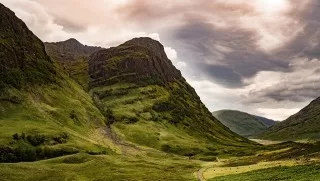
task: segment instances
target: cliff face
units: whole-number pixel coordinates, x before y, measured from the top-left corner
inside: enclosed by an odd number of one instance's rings
[[[115,47],[105,50],[98,51],[91,56],[89,63],[89,73],[91,80],[90,86],[93,87],[99,85],[110,84],[119,81],[132,82],[142,84],[164,84],[176,80],[184,80],[179,70],[176,69],[166,55],[164,51],[164,47],[158,42],[149,38],[135,38],[117,47]]]
[[[60,65],[60,66],[69,76],[75,80],[87,90],[88,84],[88,60],[90,55],[95,52],[103,48],[97,47],[84,45],[75,39],[72,38],[65,41],[53,43],[45,43],[46,51],[51,58]]]
[[[46,49],[47,52],[49,56],[56,60],[60,62],[67,61],[74,61],[83,58],[87,59],[93,53],[97,51],[102,49],[103,48],[93,46],[89,46],[81,44],[78,40],[72,38],[65,41],[52,43],[45,43]]]
[[[53,66],[52,62],[45,52],[45,48],[41,40],[36,37],[27,27],[24,22],[17,18],[13,12],[1,4],[0,5],[0,89],[8,86],[12,86],[17,88],[21,88],[27,84],[36,84],[47,83],[53,81],[55,72]]]

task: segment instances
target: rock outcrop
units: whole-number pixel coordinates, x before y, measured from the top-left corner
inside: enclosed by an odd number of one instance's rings
[[[109,84],[118,81],[132,82],[142,84],[164,84],[176,80],[184,80],[179,70],[175,68],[170,60],[166,56],[163,45],[157,41],[153,40],[150,38],[135,38],[119,46],[96,52],[91,57],[89,63],[89,73],[91,80],[91,86]]]
[[[72,38],[65,41],[59,42],[49,43],[45,43],[46,49],[47,52],[49,56],[56,60],[61,62],[64,61],[73,61],[77,60],[81,58],[89,58],[90,55],[95,52],[102,49],[101,47],[89,46],[81,44],[77,39]]]

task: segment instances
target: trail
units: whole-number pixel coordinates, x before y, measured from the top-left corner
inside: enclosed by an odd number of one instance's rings
[[[206,181],[206,180],[203,174],[204,174],[204,171],[205,173],[208,169],[213,168],[221,164],[222,164],[222,163],[219,158],[217,158],[217,162],[214,162],[214,165],[212,165],[205,167],[201,168],[197,173],[197,177],[198,181]]]
[[[303,162],[299,162],[295,160],[283,160],[285,161],[280,161],[260,162],[255,164],[249,165],[240,166],[232,167],[221,167],[221,161],[220,163],[216,162],[214,165],[206,166],[200,169],[197,173],[197,180],[200,181],[206,181],[206,179],[204,176],[205,172],[206,173],[206,177],[211,179],[220,176],[224,176],[232,174],[238,174],[252,171],[257,170],[275,167],[282,166],[290,166],[303,165]]]
[[[206,180],[203,175],[203,174],[209,167],[205,168],[201,168],[197,173],[197,177],[198,181],[206,181]]]

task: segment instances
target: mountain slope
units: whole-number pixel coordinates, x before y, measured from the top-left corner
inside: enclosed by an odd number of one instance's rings
[[[47,54],[61,66],[64,70],[64,71],[68,73],[70,77],[77,81],[77,82],[85,88],[87,88],[88,84],[88,60],[90,55],[95,52],[102,49],[103,48],[97,47],[84,45],[75,39],[72,38],[65,41],[59,42],[49,43],[45,43],[46,50]]]
[[[263,117],[254,115],[255,117],[262,121],[269,127],[270,127],[278,123],[278,121],[276,121]]]
[[[89,60],[90,88],[90,93],[115,130],[126,139],[138,144],[155,148],[168,152],[185,155],[194,155],[203,152],[208,152],[216,154],[223,151],[222,146],[227,153],[228,147],[233,148],[239,146],[251,145],[251,142],[233,133],[212,116],[208,110],[200,100],[195,91],[185,80],[181,75],[180,71],[175,68],[164,52],[164,47],[158,42],[149,38],[135,38],[117,47],[99,51],[93,54]]]
[[[220,110],[222,111],[217,111],[212,113],[214,117],[215,117],[231,130],[236,133],[243,136],[250,136],[260,132],[267,129],[267,125],[261,120],[250,114],[238,111],[230,110]]]
[[[313,140],[320,139],[320,98],[317,98],[299,112],[296,114],[290,117],[284,121],[277,124],[271,127],[267,130],[257,137],[264,139],[281,140],[291,140],[308,139]]]
[[[53,69],[52,62],[45,52],[45,49],[40,39],[33,35],[33,34],[21,20],[17,21],[14,13],[2,5],[0,4],[1,17],[0,22],[0,51],[1,49],[0,58],[0,89],[5,87],[10,86],[17,88],[21,88],[27,84],[31,85],[38,84],[49,83],[54,81],[55,70]]]
[[[105,126],[105,119],[93,102],[91,98],[80,86],[67,76],[55,64],[46,54],[44,45],[12,11],[0,4],[0,70],[1,79],[0,104],[0,162],[32,161],[47,158],[80,152],[106,152],[110,151],[108,145],[105,145],[103,135],[99,129]]]

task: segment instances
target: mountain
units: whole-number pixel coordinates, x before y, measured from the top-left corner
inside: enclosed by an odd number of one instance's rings
[[[66,75],[49,57],[46,53],[44,44],[28,28],[23,21],[17,18],[13,12],[0,3],[0,89],[0,162],[8,162],[31,161],[54,157],[82,152],[92,152],[96,153],[105,152],[113,152],[109,149],[109,145],[104,144],[104,136],[100,128],[105,128],[105,119],[97,108],[89,95],[75,82]]]
[[[264,117],[254,115],[255,117],[262,121],[269,127],[270,127],[278,123],[279,123],[279,121],[275,121]]]
[[[32,32],[28,30],[27,26],[21,20],[17,20],[14,13],[2,5],[0,5],[1,16],[0,23],[0,52],[0,89],[10,86],[11,87],[20,88],[26,85],[35,85],[46,84],[54,81],[55,71],[53,68],[52,62],[45,52],[45,49],[40,39],[37,38]]]
[[[251,136],[260,132],[267,129],[268,127],[269,126],[260,119],[253,115],[243,112],[231,110],[220,110],[222,111],[217,111],[212,113],[214,117],[216,117],[223,124],[229,128],[234,132],[238,134],[246,137]]]
[[[90,77],[89,86],[90,94],[94,99],[96,103],[114,129],[127,140],[134,143],[155,148],[164,151],[184,155],[194,155],[203,152],[210,152],[216,154],[223,152],[222,146],[226,151],[228,147],[247,146],[253,143],[243,138],[232,132],[211,115],[211,114],[201,101],[195,91],[186,81],[168,58],[164,51],[164,47],[159,42],[149,38],[135,38],[118,46],[96,52],[91,55],[89,62],[89,73]]]
[[[71,78],[75,80],[85,88],[87,88],[88,84],[88,60],[90,55],[95,52],[102,49],[101,47],[97,47],[84,45],[82,44],[77,40],[73,38],[72,38],[65,41],[59,42],[45,43],[46,50],[47,54],[63,68],[65,72],[67,72]]]
[[[82,152],[93,154],[115,153],[118,148],[123,146],[122,138],[136,145],[148,146],[163,151],[188,156],[203,154],[207,155],[228,154],[233,155],[244,154],[243,149],[256,146],[254,143],[232,132],[212,116],[200,100],[195,91],[185,80],[167,57],[164,51],[164,47],[158,42],[148,38],[139,38],[131,40],[119,46],[107,50],[96,47],[85,46],[73,39],[57,43],[46,43],[46,47],[11,10],[0,4],[0,68],[1,72],[0,113],[0,124],[1,130],[6,130],[0,132],[0,162],[13,162],[38,160]],[[89,95],[83,88],[90,89]],[[119,138],[112,133],[118,133]],[[51,57],[47,55],[46,50]]]
[[[283,121],[271,127],[268,130],[257,136],[262,139],[281,140],[298,140],[305,139],[316,140],[320,139],[320,98],[318,98],[313,101],[310,104],[294,115]]]

